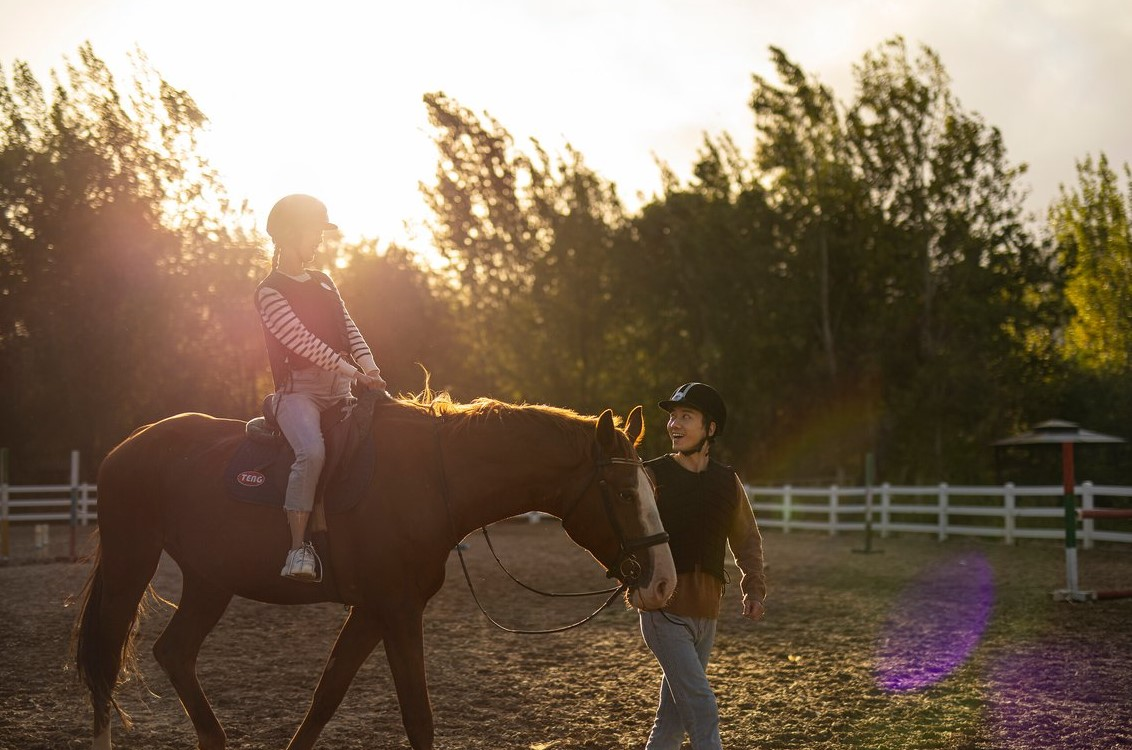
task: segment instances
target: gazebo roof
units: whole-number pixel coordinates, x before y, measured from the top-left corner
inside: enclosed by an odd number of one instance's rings
[[[992,445],[999,446],[1040,444],[1088,443],[1123,443],[1127,441],[1123,438],[1080,428],[1076,423],[1063,420],[1051,419],[1037,425],[1030,431],[996,441]]]

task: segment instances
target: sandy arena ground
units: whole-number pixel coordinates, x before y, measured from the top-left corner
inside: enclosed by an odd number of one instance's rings
[[[772,592],[767,620],[757,625],[740,619],[737,587],[728,588],[710,675],[719,697],[725,747],[734,750],[765,748],[829,749],[1132,748],[1132,599],[1075,605],[1051,602],[1050,591],[1064,586],[1063,551],[1050,542],[1013,547],[978,541],[937,542],[923,537],[876,540],[877,555],[855,554],[860,538],[766,532]],[[640,638],[635,614],[618,605],[582,628],[552,636],[511,635],[494,629],[475,608],[453,553],[446,584],[426,614],[426,647],[439,750],[625,750],[643,747],[654,711],[659,670]],[[0,750],[55,750],[88,747],[89,714],[68,662],[69,634],[76,608],[67,604],[86,578],[86,565],[36,562],[31,527],[13,526],[13,562],[0,567]],[[236,599],[202,650],[198,671],[234,749],[284,748],[300,720],[345,612],[338,604],[283,608]],[[556,522],[507,522],[491,532],[497,549],[518,578],[555,591],[601,587],[606,581],[587,555],[568,541]],[[137,726],[131,733],[115,727],[116,748],[194,749],[196,735],[149,650],[170,614],[161,607],[144,622],[140,648],[149,692],[132,682],[119,691]],[[319,748],[407,748],[384,655],[379,647],[363,667]],[[485,604],[497,618],[514,627],[550,627],[576,620],[598,604],[592,600],[547,600],[524,591],[505,579],[476,535],[466,555]],[[1132,549],[1111,547],[1081,552],[1081,578],[1085,588],[1132,588]],[[166,559],[154,580],[159,593],[176,601],[181,575]],[[49,555],[67,555],[68,530],[55,526]]]

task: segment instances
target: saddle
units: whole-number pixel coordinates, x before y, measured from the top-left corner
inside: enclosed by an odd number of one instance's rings
[[[321,422],[326,448],[326,459],[316,492],[315,513],[340,513],[352,508],[372,478],[375,464],[372,423],[375,404],[390,399],[386,393],[366,392],[358,398],[344,399],[323,412]],[[247,422],[244,437],[225,469],[224,484],[229,495],[235,500],[282,508],[294,453],[274,419],[274,393],[264,399],[262,415]]]

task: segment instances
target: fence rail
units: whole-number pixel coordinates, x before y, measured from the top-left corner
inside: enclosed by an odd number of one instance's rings
[[[77,485],[0,486],[0,513],[11,522],[69,522],[73,520],[79,525],[85,526],[96,521],[97,490],[94,484],[82,483]]]
[[[1020,539],[1063,539],[1064,533],[1063,489],[1058,486],[952,486],[945,483],[931,486],[903,486],[882,484],[872,488],[831,486],[822,488],[746,486],[761,527],[767,529],[820,531],[832,535],[864,531],[867,522],[882,537],[896,533],[930,534],[941,540],[957,536],[1000,538],[1009,545]],[[93,483],[30,486],[0,485],[0,519],[10,523],[68,522],[82,527],[96,521],[97,489]],[[1086,481],[1075,488],[1083,511],[1132,507],[1132,487],[1095,485]],[[1080,521],[1079,542],[1087,549],[1096,541],[1132,543],[1132,530],[1127,520],[1086,518]]]
[[[895,533],[931,534],[941,541],[954,536],[976,536],[1002,539],[1008,545],[1022,539],[1061,539],[1065,537],[1063,494],[1061,486],[952,486],[945,483],[929,486],[898,486],[885,483],[872,488],[831,486],[819,488],[746,486],[761,527],[779,529],[786,533],[795,530],[825,531],[831,535],[864,531],[867,524],[883,537]],[[1085,481],[1075,488],[1082,509],[1129,508],[1132,487],[1095,485]],[[1127,521],[1112,520],[1102,521],[1087,518],[1081,522],[1078,539],[1086,549],[1098,541],[1132,543],[1132,529]]]

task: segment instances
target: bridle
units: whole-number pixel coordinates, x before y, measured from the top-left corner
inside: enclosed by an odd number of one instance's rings
[[[613,564],[607,567],[607,577],[617,579],[624,587],[630,587],[638,581],[642,568],[636,557],[636,553],[669,541],[669,534],[663,531],[650,535],[628,539],[614,509],[614,491],[602,474],[604,468],[613,465],[625,465],[632,466],[643,472],[651,485],[651,480],[640,459],[616,457],[604,457],[599,445],[593,474],[576,498],[572,502],[561,518],[564,527],[580,503],[582,498],[596,479],[600,488],[605,513],[618,541],[618,555]]]
[[[620,582],[617,587],[600,591],[560,594],[542,592],[518,581],[503,565],[492,546],[485,527],[481,528],[495,559],[511,579],[528,590],[546,596],[586,596],[610,593],[609,597],[593,612],[577,622],[556,628],[532,630],[510,628],[499,623],[487,612],[477,595],[460,546],[455,544],[464,575],[473,599],[481,612],[492,625],[506,632],[516,634],[548,634],[564,632],[589,622],[635,584],[643,570],[635,554],[653,546],[668,543],[669,535],[665,532],[634,538],[626,538],[623,527],[617,518],[614,506],[613,489],[602,475],[604,468],[613,465],[630,465],[644,471],[644,464],[639,458],[605,457],[598,445],[592,474],[561,516],[563,528],[595,481],[599,483],[605,512],[618,542],[618,555],[612,566],[607,566],[607,577],[615,578]],[[443,458],[439,430],[435,430],[435,443],[441,490],[453,535],[458,543],[459,539],[452,510]],[[646,471],[644,475],[652,481]]]

